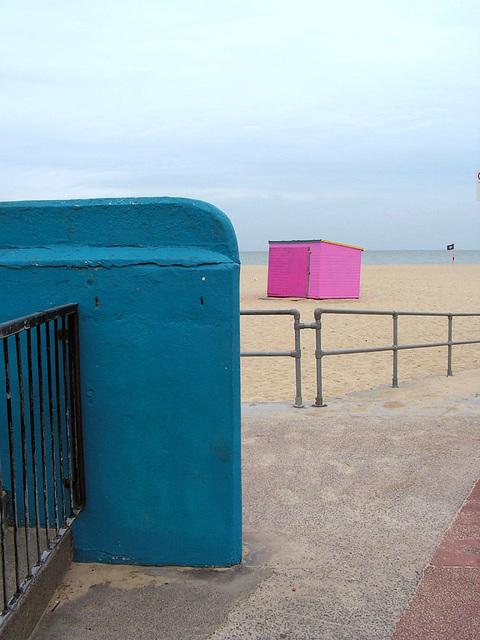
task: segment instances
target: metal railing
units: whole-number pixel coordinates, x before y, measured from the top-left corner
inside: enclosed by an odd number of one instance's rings
[[[273,356],[288,357],[295,358],[296,395],[294,406],[298,408],[303,408],[301,385],[302,383],[301,366],[300,313],[297,309],[290,309],[288,310],[241,310],[240,315],[260,316],[261,315],[289,315],[293,316],[294,320],[295,349],[291,351],[269,351],[261,352],[257,351],[251,352],[241,352],[241,356],[246,357],[269,357]]]
[[[0,510],[0,534],[2,605],[0,624],[4,622],[10,611],[32,582],[41,567],[66,532],[72,521],[85,503],[85,492],[81,422],[79,352],[78,304],[69,304],[0,324],[0,337],[3,349],[3,365],[0,369],[0,389],[5,388],[4,402],[0,402],[0,480],[2,491]]]
[[[295,343],[295,350],[288,352],[241,352],[241,356],[255,357],[260,356],[290,356],[295,358],[296,374],[296,396],[294,405],[297,409],[303,407],[301,391],[301,353],[300,330],[305,329],[313,329],[316,333],[316,347],[315,351],[316,365],[316,397],[313,407],[324,407],[322,361],[325,356],[334,355],[392,351],[393,357],[393,366],[392,387],[398,387],[398,352],[402,350],[447,346],[447,376],[452,376],[452,347],[457,345],[480,344],[480,339],[453,341],[453,317],[480,317],[480,313],[421,312],[373,310],[363,310],[316,308],[314,312],[315,321],[311,323],[301,323],[299,311],[295,309],[283,310],[241,310],[240,315],[292,315],[294,319]],[[387,346],[347,349],[326,350],[322,349],[322,314],[357,315],[391,316],[393,320],[392,335],[392,344]],[[446,317],[448,321],[447,341],[443,342],[398,345],[398,320],[400,316]]]

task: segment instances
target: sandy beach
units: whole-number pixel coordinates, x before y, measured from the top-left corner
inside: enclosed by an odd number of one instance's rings
[[[241,309],[299,309],[303,322],[312,322],[315,307],[415,311],[480,312],[480,265],[368,265],[362,267],[361,291],[359,300],[307,300],[295,298],[266,298],[267,266],[241,266]],[[324,358],[324,392],[325,398],[392,384],[392,353],[378,353],[332,356]],[[295,394],[294,358],[242,358],[242,401],[290,401]],[[384,346],[392,344],[392,321],[391,317],[325,315],[323,325],[323,345],[325,349],[359,348],[363,346]],[[247,317],[241,317],[241,347],[243,351],[270,350],[292,350],[294,346],[293,319],[289,317]],[[446,374],[447,347],[399,351],[399,382]],[[399,322],[399,344],[446,341],[447,337],[447,318],[400,317]],[[303,397],[305,402],[313,400],[315,392],[314,330],[302,330]],[[478,377],[480,392],[480,345],[461,345],[453,348],[453,373],[472,370],[472,376]],[[480,318],[455,318],[453,322],[453,340],[474,339],[480,337]]]

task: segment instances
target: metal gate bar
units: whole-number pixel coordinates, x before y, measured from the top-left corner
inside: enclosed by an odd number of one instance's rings
[[[240,311],[240,315],[258,316],[263,315],[290,315],[294,317],[294,326],[295,350],[291,351],[281,351],[261,352],[257,351],[249,352],[241,352],[241,357],[273,357],[271,356],[291,357],[295,358],[296,397],[295,398],[294,407],[299,408],[303,407],[301,384],[301,353],[300,322],[300,312],[294,308],[287,310],[244,310]]]
[[[35,578],[41,566],[47,559],[85,503],[85,490],[80,402],[78,304],[69,304],[0,324],[0,339],[3,344],[3,372],[0,367],[0,382],[5,388],[4,415],[0,417],[0,482],[1,488],[0,521],[1,580],[3,610],[0,615],[0,625],[6,620],[12,608]]]

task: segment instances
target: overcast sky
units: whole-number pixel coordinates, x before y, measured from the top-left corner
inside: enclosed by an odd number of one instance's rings
[[[452,241],[458,249],[480,249],[480,206],[475,197],[475,178],[480,166],[480,5],[479,0],[362,0],[241,0],[144,0],[0,1],[0,200],[157,195],[185,196],[207,200],[226,212],[235,226],[241,250],[266,250],[268,239],[324,238],[374,249],[442,249]]]

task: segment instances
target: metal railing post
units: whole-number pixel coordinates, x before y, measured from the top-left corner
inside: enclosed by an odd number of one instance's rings
[[[322,362],[323,357],[321,331],[322,325],[322,312],[317,308],[314,313],[315,319],[316,349],[315,353],[316,361],[316,377],[317,393],[313,407],[323,407],[328,406],[324,403],[323,396]]]
[[[302,408],[304,407],[302,399],[301,380],[301,348],[300,325],[300,314],[298,310],[293,310],[294,320],[295,346],[295,364],[296,386],[296,396],[294,406],[296,408]]]
[[[398,314],[394,311],[393,316],[393,368],[392,387],[397,389],[398,385]]]
[[[74,492],[77,503],[77,508],[81,508],[85,506],[86,500],[86,485],[84,463],[83,428],[82,423],[82,407],[81,384],[80,355],[80,345],[79,314],[77,309],[77,313],[73,314],[69,320],[70,343],[71,347],[70,355],[71,363],[71,380],[73,404],[72,421],[72,425],[74,468]]]
[[[447,377],[453,375],[452,370],[452,352],[453,330],[453,315],[449,313],[448,318],[448,354],[447,373]]]
[[[262,316],[283,315],[290,315],[294,317],[295,350],[289,351],[259,351],[245,352],[241,351],[241,357],[295,357],[296,396],[294,403],[294,408],[304,408],[301,389],[301,347],[300,330],[304,327],[300,321],[300,312],[296,309],[284,309],[280,310],[264,309],[258,309],[256,310],[241,310],[240,315]]]

